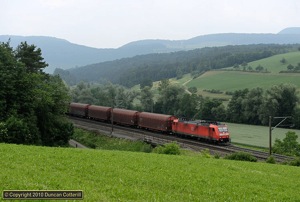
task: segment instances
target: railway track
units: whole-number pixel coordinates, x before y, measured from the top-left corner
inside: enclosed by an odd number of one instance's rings
[[[244,152],[249,153],[255,157],[260,161],[265,161],[270,155],[266,152],[244,148],[236,146],[231,144],[226,146],[222,145],[208,144],[203,142],[197,141],[190,139],[185,139],[180,137],[169,135],[143,130],[116,125],[112,125],[109,123],[100,122],[93,120],[86,119],[75,117],[69,117],[75,126],[81,128],[91,131],[98,132],[105,135],[137,141],[137,140],[146,142],[155,145],[162,145],[168,143],[174,142],[178,143],[181,147],[199,151],[206,149],[208,149],[212,155],[216,154],[222,156],[237,152]],[[272,154],[277,162],[287,162],[293,160],[293,157],[276,154]]]

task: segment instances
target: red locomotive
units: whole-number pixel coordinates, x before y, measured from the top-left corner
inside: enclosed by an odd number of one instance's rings
[[[227,126],[219,122],[215,122],[199,120],[195,121],[187,121],[179,119],[176,116],[170,115],[161,114],[145,112],[141,112],[130,110],[115,108],[100,106],[86,104],[76,103],[71,103],[69,107],[69,115],[110,122],[112,121],[116,124],[129,126],[172,134],[176,134],[190,137],[194,137],[198,139],[204,139],[209,141],[222,143],[226,143],[230,142],[230,137]]]
[[[230,142],[230,139],[228,129],[226,125],[219,122],[215,122],[199,120],[195,121],[180,121],[179,119],[175,119],[173,123],[172,128],[172,132],[174,133],[183,135],[196,137],[200,139],[204,139],[216,142],[220,142],[225,143]]]

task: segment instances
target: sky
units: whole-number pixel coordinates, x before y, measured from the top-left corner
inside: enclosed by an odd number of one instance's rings
[[[67,40],[73,43],[98,48],[117,48],[130,42],[146,39],[163,39],[176,40],[189,39],[201,35],[221,33],[277,33],[283,29],[289,27],[300,27],[300,0],[294,0],[176,0],[0,0],[0,35],[43,36],[50,36]]]

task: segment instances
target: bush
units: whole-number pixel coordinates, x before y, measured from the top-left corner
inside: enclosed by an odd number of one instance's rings
[[[289,165],[293,166],[297,166],[300,167],[300,157],[296,158],[294,160],[289,163]]]
[[[160,146],[156,147],[153,151],[155,153],[162,154],[179,155],[180,155],[181,151],[180,152],[180,147],[177,143],[173,142],[172,143],[168,143],[162,146]]]
[[[273,147],[274,154],[275,153],[293,156],[300,156],[300,145],[297,141],[298,136],[297,136],[295,132],[289,131],[286,134],[286,136],[282,141],[278,139],[275,139],[275,143]]]
[[[225,159],[234,160],[244,161],[257,162],[257,158],[256,158],[252,155],[248,153],[242,152],[238,152],[225,156]]]
[[[266,159],[266,163],[275,164],[276,164],[276,162],[274,156],[270,155],[272,156],[270,156]]]
[[[36,141],[35,136],[31,134],[30,129],[28,126],[28,125],[24,119],[15,116],[11,116],[6,120],[5,125],[7,127],[2,129],[4,133],[3,134],[1,138],[1,141],[8,143],[23,144],[28,144],[33,143]]]
[[[217,152],[214,156],[215,159],[220,159],[221,157],[222,156],[218,153]]]

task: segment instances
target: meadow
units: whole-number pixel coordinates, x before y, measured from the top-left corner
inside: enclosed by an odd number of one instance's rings
[[[263,59],[251,62],[248,64],[254,68],[261,64],[262,66],[268,69],[268,71],[271,71],[271,73],[276,74],[280,72],[280,71],[287,70],[287,68],[286,68],[288,64],[293,64],[291,65],[296,66],[299,62],[300,64],[300,51],[296,51],[298,52],[290,52],[288,53],[275,55],[268,58]],[[285,64],[284,64],[280,62],[283,58],[286,60]]]
[[[224,68],[224,70],[216,71],[209,71],[197,78],[185,83],[186,87],[197,87],[199,94],[210,97],[217,98],[223,98],[227,99],[231,97],[226,95],[225,96],[224,92],[232,92],[237,90],[241,90],[246,88],[250,89],[258,87],[265,89],[272,87],[274,85],[278,85],[282,83],[289,83],[293,84],[297,87],[297,91],[300,93],[300,73],[279,73],[280,71],[287,70],[287,65],[291,64],[295,66],[300,62],[300,51],[276,55],[271,57],[255,61],[248,63],[249,66],[253,67],[253,69],[259,65],[261,65],[271,73],[246,72],[240,71],[227,71],[229,70],[233,70],[233,67]],[[212,89],[221,90],[223,94],[214,94],[205,92],[204,90],[210,90]],[[191,76],[187,75],[181,80],[183,81],[189,79]],[[287,63],[283,64],[279,61],[285,58]],[[178,83],[181,84],[180,80]]]
[[[275,164],[242,162],[194,156],[163,155],[148,153],[84,149],[66,148],[57,148],[4,144],[0,144],[1,161],[0,184],[0,193],[4,190],[82,190],[84,195],[84,201],[202,201],[295,201],[300,200],[299,190],[296,188],[300,186],[299,180],[300,176],[299,168],[295,167]]]
[[[226,123],[229,129],[230,134],[232,143],[237,143],[241,144],[254,146],[268,148],[269,146],[269,127],[265,126],[248,125],[244,124]],[[286,137],[286,132],[291,131],[295,132],[298,137],[298,142],[300,142],[300,130],[291,129],[279,128],[275,128],[272,132],[272,144],[274,144],[276,138],[281,140]]]
[[[187,87],[191,87],[196,86],[199,90],[210,89],[217,89],[225,92],[227,91],[232,92],[237,90],[241,90],[246,88],[250,89],[258,87],[265,89],[269,88],[274,85],[277,85],[283,83],[290,83],[296,85],[299,90],[300,88],[300,74],[282,74],[260,73],[254,73],[239,71],[210,71],[199,77],[191,81],[187,85]]]

